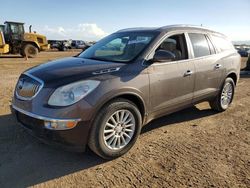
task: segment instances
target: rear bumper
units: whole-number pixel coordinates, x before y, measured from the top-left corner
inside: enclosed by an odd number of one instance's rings
[[[45,44],[47,45],[40,46],[40,51],[45,51],[50,49],[50,44]]]
[[[12,106],[12,112],[15,116],[18,122],[20,122],[27,131],[29,133],[37,138],[43,142],[47,144],[61,148],[68,151],[81,152],[85,151],[86,146],[88,141],[88,136],[90,128],[90,122],[78,121],[77,125],[74,128],[66,130],[52,130],[45,128],[44,123],[45,121],[52,120],[59,120],[40,116],[20,109],[14,106]]]

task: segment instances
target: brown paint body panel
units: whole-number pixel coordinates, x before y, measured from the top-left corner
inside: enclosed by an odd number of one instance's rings
[[[43,81],[44,85],[40,92],[31,100],[21,100],[15,95],[12,102],[12,105],[30,113],[49,118],[79,118],[81,120],[76,127],[70,130],[58,131],[44,129],[44,127],[38,131],[31,131],[39,137],[45,138],[47,140],[53,139],[65,146],[76,146],[84,149],[88,140],[88,136],[92,123],[100,109],[109,101],[120,96],[129,95],[136,97],[141,103],[144,110],[144,125],[153,119],[179,110],[195,104],[201,101],[208,100],[216,96],[225,78],[231,73],[235,74],[239,80],[240,64],[240,57],[236,51],[232,50],[198,58],[193,57],[191,44],[187,37],[187,47],[188,59],[170,62],[150,62],[153,52],[165,38],[174,34],[185,34],[186,38],[188,32],[200,32],[205,34],[216,33],[212,31],[193,27],[184,27],[170,26],[170,27],[154,29],[140,29],[146,32],[155,30],[159,33],[153,41],[149,45],[133,62],[127,63],[119,63],[86,59],[74,57],[58,60],[29,69],[25,73],[33,76]],[[56,88],[76,81],[89,79],[101,81],[99,85],[95,90],[78,102],[72,105],[64,107],[53,107],[48,105],[49,98]],[[99,74],[100,71],[114,68],[118,70]],[[123,30],[118,32],[133,32],[140,31],[139,28],[134,30]],[[220,65],[218,69],[215,66]]]

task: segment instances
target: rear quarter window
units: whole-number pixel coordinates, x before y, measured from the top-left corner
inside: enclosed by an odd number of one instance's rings
[[[234,48],[234,47],[229,39],[226,38],[221,36],[211,35],[211,38],[214,45],[215,45],[219,52],[223,52],[229,50],[233,50]]]

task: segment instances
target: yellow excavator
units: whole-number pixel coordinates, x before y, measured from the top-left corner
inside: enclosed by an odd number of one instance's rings
[[[5,25],[0,25],[0,54],[20,54],[24,57],[32,57],[30,58],[36,57],[39,52],[42,51],[48,50],[50,47],[46,38],[44,35],[41,35],[34,32],[32,34],[31,29],[31,25],[29,28],[29,33],[25,33],[24,28],[24,23],[7,21],[3,24]]]

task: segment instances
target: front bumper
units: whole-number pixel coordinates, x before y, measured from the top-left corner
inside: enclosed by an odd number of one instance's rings
[[[15,116],[18,122],[20,122],[23,126],[23,127],[27,129],[30,134],[36,137],[43,142],[48,144],[51,145],[62,148],[66,150],[71,151],[81,152],[85,150],[88,140],[88,136],[90,128],[90,122],[86,121],[82,121],[79,119],[64,119],[50,118],[38,115],[21,109],[13,105],[12,108],[12,112]],[[64,121],[66,120],[73,120],[77,121],[77,125],[74,128],[66,130],[53,130],[47,129],[44,125],[45,121],[49,121],[53,122],[58,121]]]
[[[48,44],[40,46],[40,51],[45,51],[50,49],[50,44]]]

